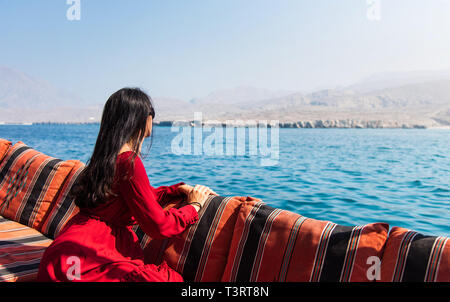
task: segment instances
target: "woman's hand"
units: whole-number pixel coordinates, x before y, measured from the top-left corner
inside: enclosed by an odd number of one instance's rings
[[[178,188],[179,191],[187,196],[188,196],[190,192],[191,192],[194,187],[191,186],[186,184],[182,184],[184,185],[180,185]],[[209,188],[210,190],[210,194],[217,196],[219,195],[217,193],[213,191]]]
[[[215,195],[219,195],[213,191],[208,187],[200,185],[196,185],[193,189],[190,185],[191,188],[187,196],[187,200],[188,204],[193,202],[198,203],[203,207],[207,199],[207,198],[210,194]],[[196,208],[197,212],[198,211],[200,210],[200,206],[196,204],[191,205]]]
[[[188,196],[188,195],[191,191],[193,188],[192,186],[185,184],[178,186],[178,188],[179,192],[187,196]]]

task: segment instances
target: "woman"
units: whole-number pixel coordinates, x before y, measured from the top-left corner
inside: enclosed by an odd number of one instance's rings
[[[51,245],[46,250],[40,263],[38,281],[183,281],[181,275],[167,266],[164,261],[160,266],[144,262],[144,256],[136,235],[131,229],[132,225],[138,223],[144,232],[153,238],[169,238],[180,234],[190,225],[198,220],[198,212],[205,202],[209,194],[218,195],[207,187],[198,185],[192,187],[182,182],[171,186],[152,187],[140,157],[142,144],[145,138],[152,134],[152,124],[155,114],[150,97],[138,89],[125,88],[118,91],[109,98],[104,107],[99,133],[92,156],[71,192],[80,211],[66,225]],[[165,210],[159,205],[171,199],[187,199],[187,204],[179,208]]]

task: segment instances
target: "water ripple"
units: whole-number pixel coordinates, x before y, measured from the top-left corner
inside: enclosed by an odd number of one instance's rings
[[[430,234],[450,236],[450,162],[450,131],[399,129],[335,129],[280,129],[279,162],[274,166],[261,167],[260,156],[251,156],[247,153],[243,156],[224,156],[178,155],[171,152],[171,142],[176,133],[172,133],[169,127],[156,127],[152,148],[144,163],[153,186],[164,185],[182,181],[192,184],[203,184],[211,187],[219,194],[237,196],[252,196],[260,198],[268,204],[286,209],[308,217],[349,225],[384,222]],[[19,126],[0,126],[0,137],[16,142],[20,140],[46,154],[63,159],[76,159],[86,162],[92,153],[99,127],[98,125],[32,125],[25,130]]]

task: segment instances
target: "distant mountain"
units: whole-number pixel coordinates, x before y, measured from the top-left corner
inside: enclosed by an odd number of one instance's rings
[[[208,116],[223,114],[232,118],[235,112],[249,110],[253,110],[261,101],[268,100],[279,97],[286,96],[292,93],[288,91],[275,91],[252,87],[239,86],[235,88],[214,91],[203,97],[196,98],[186,101],[170,98],[154,98],[157,120],[186,120],[193,119],[194,112],[200,112],[204,113]]]
[[[432,107],[441,108],[450,103],[450,79],[446,80],[439,80],[416,83],[374,90],[367,92],[356,92],[353,90],[326,90],[313,93],[306,96],[310,105],[344,108],[349,108],[369,110],[386,109],[398,110],[397,109],[407,110],[424,107]]]
[[[0,67],[0,108],[21,108],[31,106],[36,109],[45,109],[57,106],[59,107],[70,106],[73,104],[87,105],[81,98],[58,89],[47,82],[41,79],[36,78],[22,72],[5,67]]]
[[[270,119],[288,122],[315,120],[326,120],[347,119],[363,121],[377,120],[384,121],[390,125],[420,125],[428,127],[444,126],[450,124],[450,80],[437,80],[374,90],[369,92],[360,92],[348,89],[329,89],[306,94],[300,93],[294,93],[284,96],[268,99],[253,100],[249,101],[244,100],[238,103],[230,105],[231,101],[222,98],[221,102],[212,100],[199,102],[186,107],[180,107],[174,106],[165,119],[170,120],[179,120],[181,115],[185,115],[184,120],[193,120],[193,111],[201,111],[204,119],[223,121],[243,119],[266,120]]]
[[[228,105],[238,105],[243,104],[254,103],[259,101],[271,99],[289,95],[292,94],[292,91],[273,91],[271,90],[253,87],[240,86],[235,88],[223,90],[214,91],[204,97],[192,99],[190,102],[195,105],[210,104],[220,104],[224,103]]]
[[[46,81],[7,67],[0,67],[0,122],[46,122],[50,121],[55,122],[87,122],[99,119],[99,108],[95,106],[91,106],[84,100],[77,96],[56,88]]]
[[[446,107],[446,108],[435,113],[431,118],[435,121],[442,125],[446,126],[450,126],[450,105]]]
[[[427,127],[450,126],[450,72],[439,73],[403,73],[384,75],[377,75],[345,88],[331,89],[324,89],[308,93],[270,90],[243,86],[230,89],[215,91],[205,96],[188,100],[181,100],[168,97],[155,97],[153,101],[156,109],[156,121],[190,121],[194,119],[194,112],[201,112],[204,120],[215,120],[222,122],[229,120],[277,120],[288,123],[304,121],[320,121],[317,125],[337,125],[336,120],[353,120],[357,126],[360,120],[363,125],[373,124],[375,120],[377,125],[415,125]],[[102,110],[101,106],[91,106],[78,97],[59,90],[47,82],[9,68],[0,67],[0,122],[91,122],[100,120]]]
[[[187,101],[185,101],[173,98],[161,97],[153,97],[153,103],[156,115],[155,118],[156,121],[167,120],[182,120],[188,118],[189,116],[193,116],[194,109],[192,105]]]
[[[370,76],[344,89],[351,90],[362,93],[365,93],[377,90],[396,87],[427,82],[433,81],[437,81],[441,80],[450,79],[450,70],[443,70],[439,71],[420,71],[398,72],[378,73]]]

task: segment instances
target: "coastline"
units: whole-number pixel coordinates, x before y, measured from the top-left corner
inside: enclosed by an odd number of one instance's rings
[[[307,129],[311,129],[315,128],[320,129],[331,128],[354,129],[421,129],[444,130],[450,130],[450,125],[444,125],[440,124],[436,125],[429,125],[405,123],[395,121],[369,120],[368,121],[354,120],[346,119],[348,120],[316,120],[298,121],[294,122],[290,121],[278,122],[275,124],[259,121],[259,124],[254,121],[232,121],[222,122],[218,121],[210,122],[201,122],[201,126],[206,127],[258,127],[259,125],[270,128],[273,125],[277,125],[281,128],[295,128],[299,129],[303,128]],[[0,122],[0,126],[20,126],[43,125],[99,125],[100,121],[84,122],[72,122]],[[176,121],[155,121],[153,126],[164,127],[170,127],[174,126],[179,127],[194,127],[200,125],[199,121],[189,120],[191,121],[181,120]]]

